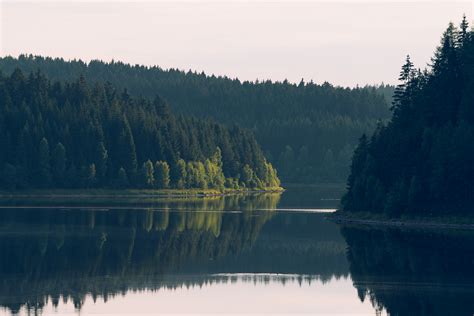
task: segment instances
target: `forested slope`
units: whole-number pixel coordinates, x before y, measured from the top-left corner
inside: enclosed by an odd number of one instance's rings
[[[414,215],[428,216],[461,214],[472,215],[474,196],[474,38],[465,18],[458,29],[451,23],[443,36],[441,44],[436,51],[429,70],[422,71],[416,70],[408,57],[400,76],[401,83],[396,91],[392,120],[385,126],[381,125],[371,137],[363,136],[353,158],[351,174],[348,180],[348,191],[342,203],[342,210],[350,212],[364,212],[383,213],[389,216]]]
[[[130,94],[135,96],[154,97],[157,93],[165,99],[175,111],[204,118],[210,117],[229,126],[237,125],[253,130],[269,161],[275,164],[283,180],[289,182],[343,181],[347,177],[352,153],[362,132],[372,132],[378,120],[388,119],[390,114],[386,99],[390,97],[393,90],[391,86],[355,88],[354,89],[335,87],[327,83],[321,85],[312,83],[292,84],[288,82],[251,82],[223,77],[208,76],[203,73],[185,72],[173,69],[165,70],[158,67],[148,67],[117,62],[106,63],[99,61],[85,62],[29,56],[20,56],[19,58],[5,57],[0,59],[0,70],[7,74],[12,73],[16,67],[28,72],[39,69],[51,79],[66,80],[71,81],[82,75],[90,82],[109,82],[120,89],[126,88]]]
[[[275,170],[266,160],[252,133],[236,127],[230,129],[209,120],[202,120],[173,114],[166,103],[159,97],[148,99],[131,97],[126,91],[118,91],[109,84],[88,84],[82,76],[70,82],[51,82],[39,72],[25,74],[20,70],[16,70],[9,76],[0,76],[0,188],[9,189],[44,188],[79,188],[102,187],[135,188],[242,188],[258,188],[279,187],[279,181]]]

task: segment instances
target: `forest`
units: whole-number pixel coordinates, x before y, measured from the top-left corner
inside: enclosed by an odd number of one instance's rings
[[[158,96],[151,98],[133,97],[125,90],[116,90],[110,83],[88,83],[82,75],[70,82],[50,81],[39,71],[26,73],[18,69],[8,76],[0,75],[0,188],[9,190],[39,188],[175,188],[254,189],[278,188],[280,184],[276,171],[266,159],[252,132],[236,127],[227,128],[208,119],[198,119],[187,116],[173,114],[165,101]]]
[[[18,68],[28,73],[39,70],[51,80],[73,81],[82,75],[88,82],[95,83],[109,82],[119,90],[125,89],[133,96],[138,97],[153,98],[157,93],[167,101],[175,112],[207,119],[211,118],[229,127],[236,125],[253,131],[267,158],[277,169],[283,182],[311,183],[322,182],[344,182],[348,175],[352,153],[357,144],[358,137],[363,133],[373,132],[379,120],[386,121],[390,116],[389,106],[394,88],[388,85],[348,88],[336,87],[326,82],[322,84],[301,81],[298,85],[288,82],[257,81],[252,82],[174,69],[164,70],[157,66],[150,67],[138,65],[131,65],[116,61],[106,62],[94,60],[87,63],[80,60],[67,61],[63,59],[28,55],[22,55],[17,58],[9,57],[0,58],[0,69],[8,75]]]
[[[400,84],[396,89],[392,111],[394,115],[388,125],[380,124],[372,136],[362,136],[353,158],[350,175],[348,179],[348,190],[342,202],[342,210],[346,212],[367,212],[391,217],[410,216],[421,216],[472,215],[474,184],[474,106],[474,37],[465,17],[458,28],[451,23],[443,35],[440,46],[436,50],[431,65],[427,70],[416,69],[408,56],[400,75]]]

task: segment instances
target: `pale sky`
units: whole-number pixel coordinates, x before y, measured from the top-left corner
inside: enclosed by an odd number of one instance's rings
[[[302,78],[320,83],[326,81],[338,85],[349,86],[379,83],[395,83],[405,56],[410,53],[417,67],[423,67],[429,62],[442,33],[450,21],[459,23],[464,12],[472,21],[473,1],[372,1],[348,0],[344,1],[292,0],[220,0],[211,1],[189,0],[128,1],[90,0],[37,1],[0,0],[0,55],[17,55],[24,53],[83,60],[100,59],[109,61],[113,59],[135,64],[158,65],[163,68],[203,71],[208,74],[223,75],[244,80],[266,79],[298,81]]]

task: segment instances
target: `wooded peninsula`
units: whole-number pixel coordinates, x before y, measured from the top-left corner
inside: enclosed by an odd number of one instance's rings
[[[71,82],[52,82],[39,71],[26,74],[18,69],[8,76],[0,76],[0,162],[1,168],[0,187],[7,190],[69,188],[124,188],[188,189],[192,188],[225,190],[280,190],[280,181],[275,170],[265,157],[252,133],[237,127],[228,128],[211,121],[173,114],[164,100],[157,96],[152,100],[130,96],[126,90],[118,91],[109,84],[88,84],[82,76]]]

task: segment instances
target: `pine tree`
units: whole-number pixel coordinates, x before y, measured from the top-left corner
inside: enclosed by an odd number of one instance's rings
[[[62,143],[59,142],[55,147],[53,151],[51,159],[52,165],[52,170],[54,182],[57,187],[61,187],[64,186],[64,182],[66,174],[66,152],[65,148]]]
[[[49,187],[51,184],[51,175],[50,154],[49,145],[46,138],[42,138],[42,139],[39,145],[39,159],[38,164],[39,168],[38,179],[37,179],[41,186],[45,188]]]
[[[16,180],[18,188],[24,188],[28,186],[28,177],[30,170],[28,162],[28,151],[26,143],[26,138],[28,134],[28,126],[26,123],[24,127],[20,134],[19,134],[17,143],[15,159],[16,175],[17,180]]]
[[[98,143],[96,150],[96,157],[95,162],[97,169],[97,176],[100,182],[104,182],[107,172],[108,156],[108,152],[103,142],[102,141]]]
[[[132,131],[130,125],[126,116],[124,114],[123,119],[123,128],[121,134],[121,150],[123,162],[125,168],[129,175],[133,176],[137,171],[137,159],[135,143]]]
[[[83,181],[83,186],[87,188],[91,188],[94,187],[97,181],[96,176],[96,167],[94,163],[88,165],[83,167],[82,175]]]
[[[17,181],[17,170],[15,166],[11,164],[7,163],[3,166],[3,169],[1,175],[0,184],[2,184],[5,188],[9,190],[13,190],[16,189]]]
[[[407,55],[405,63],[402,67],[398,80],[401,82],[396,88],[394,94],[394,98],[392,110],[402,107],[406,100],[405,95],[406,89],[408,84],[414,75],[414,66],[409,55]]]
[[[150,186],[149,180],[143,180],[140,175],[151,177],[150,166],[138,174],[137,162],[160,160],[167,163],[167,170],[171,169],[172,184],[176,187],[223,187],[226,177],[238,178],[242,165],[246,164],[262,179],[265,173],[264,156],[253,135],[237,127],[233,128],[231,132],[221,125],[206,120],[174,115],[163,100],[158,98],[154,102],[143,98],[135,98],[125,92],[121,94],[109,86],[97,84],[90,90],[84,77],[72,83],[51,83],[41,73],[35,72],[25,78],[19,70],[9,77],[0,76],[0,171],[7,162],[15,168],[15,188],[56,187],[80,188],[85,187],[105,187],[117,185],[118,171],[123,167],[127,180],[128,187]],[[48,140],[54,140],[55,147],[49,148]],[[207,157],[209,162],[206,167],[203,163]],[[186,170],[188,166],[191,171],[188,175]]]
[[[128,177],[126,171],[123,167],[120,167],[118,171],[116,185],[119,188],[123,188],[121,189],[128,187],[129,185]]]
[[[74,163],[71,163],[69,167],[66,172],[65,181],[65,186],[69,188],[75,188],[79,186],[80,181],[78,171]]]
[[[466,42],[467,44],[470,35],[469,28],[469,23],[468,23],[466,15],[464,13],[462,21],[460,25],[460,29],[458,33],[457,39],[457,43],[456,43],[458,47],[463,47]]]
[[[437,49],[433,58],[432,59],[432,66],[434,74],[439,74],[449,68],[449,64],[451,64],[455,54],[455,50],[457,45],[458,31],[453,23],[449,23],[449,26],[443,34],[441,41],[441,45]]]
[[[411,72],[412,65],[408,59],[402,70],[401,77],[402,85],[395,103],[396,108],[392,120],[385,126],[378,127],[369,141],[364,135],[354,154],[348,184],[348,190],[341,203],[344,211],[382,213],[390,217],[409,216],[468,215],[472,214],[474,165],[474,150],[472,144],[474,140],[473,117],[470,113],[473,97],[473,58],[474,54],[472,38],[464,39],[468,25],[464,18],[459,33],[452,23],[443,35],[440,47],[436,50],[431,70]]]

